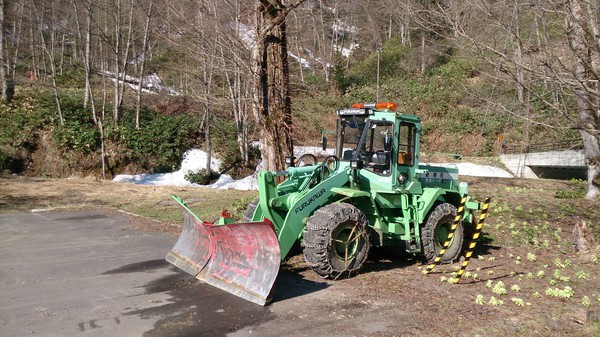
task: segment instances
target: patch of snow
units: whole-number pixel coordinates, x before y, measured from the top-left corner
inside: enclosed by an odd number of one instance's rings
[[[332,24],[332,28],[333,32],[338,33],[348,33],[353,35],[357,33],[359,29],[355,26],[342,21],[342,20],[338,19]]]
[[[156,93],[165,92],[173,96],[177,96],[182,95],[174,89],[162,85],[163,81],[156,73],[151,74],[141,79],[128,75],[125,75],[123,79],[118,78],[115,73],[108,71],[101,71],[100,74],[108,77],[114,82],[122,83],[137,91],[142,86],[142,92],[147,93],[154,94]]]
[[[182,162],[180,171],[188,172],[189,171],[195,171],[206,168],[207,155],[204,151],[197,149],[193,149],[188,151],[184,154]],[[221,161],[213,157],[211,159],[211,169],[216,171],[220,170],[221,166]]]
[[[350,48],[346,48],[341,46],[337,46],[335,47],[337,52],[338,52],[343,56],[347,58],[352,54],[354,50],[358,49],[359,45],[360,44],[352,43],[351,43],[349,47]]]
[[[257,174],[252,175],[247,177],[239,180],[235,180],[231,177],[227,175],[221,175],[218,181],[211,185],[207,185],[206,187],[218,189],[225,189],[248,190],[258,190]]]
[[[310,69],[311,67],[311,65],[309,61],[308,60],[294,54],[290,52],[288,52],[289,56],[295,60],[299,63],[300,63],[302,67]]]
[[[118,182],[127,182],[135,184],[141,184],[158,186],[204,186],[197,184],[191,183],[184,178],[188,172],[206,168],[206,163],[207,155],[204,151],[197,149],[193,149],[188,151],[184,154],[180,170],[169,173],[129,175],[118,175],[112,180]],[[255,175],[236,181],[228,175],[221,175],[218,181],[211,185],[203,185],[209,188],[233,188],[241,190],[249,190],[257,188],[256,177]],[[220,169],[221,161],[211,157],[211,168],[217,171]]]
[[[302,146],[294,146],[294,156],[297,158],[304,154],[312,154],[318,157],[320,156],[323,157],[329,155],[333,155],[336,149],[332,148],[328,148],[325,150],[322,149],[322,147]]]
[[[240,22],[231,22],[230,25],[231,29],[235,30],[236,34],[244,45],[250,50],[256,43],[256,33],[253,27],[244,24]]]

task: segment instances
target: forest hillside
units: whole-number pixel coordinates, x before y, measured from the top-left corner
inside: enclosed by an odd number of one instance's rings
[[[112,176],[119,173],[163,172],[177,169],[184,151],[192,147],[207,148],[223,161],[222,170],[240,176],[252,170],[261,154],[250,144],[258,138],[258,126],[252,108],[252,53],[255,42],[256,5],[267,1],[193,1],[17,0],[3,3],[2,74],[4,102],[0,104],[0,170],[49,177],[79,175]],[[581,131],[597,132],[599,119],[581,120],[579,100],[584,95],[591,107],[598,107],[598,81],[582,82],[577,66],[581,50],[573,42],[573,23],[583,17],[589,37],[597,33],[598,1],[587,2],[576,11],[561,2],[549,0],[532,2],[513,1],[305,0],[286,17],[288,58],[292,93],[294,145],[318,145],[322,130],[335,130],[335,110],[358,102],[395,101],[403,112],[419,115],[424,122],[422,151],[493,157],[507,149],[518,151],[547,144],[558,150],[560,143],[569,148],[582,148]],[[589,52],[586,73],[591,79],[598,74],[598,46],[583,41]]]

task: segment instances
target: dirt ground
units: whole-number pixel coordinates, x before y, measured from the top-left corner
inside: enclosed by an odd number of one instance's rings
[[[426,266],[416,258],[379,250],[372,251],[368,262],[360,273],[351,278],[334,281],[324,281],[306,267],[301,254],[293,255],[283,265],[281,273],[298,275],[309,283],[330,285],[324,289],[308,295],[312,302],[307,303],[299,296],[291,303],[303,303],[292,307],[283,319],[292,327],[307,320],[313,320],[315,324],[335,321],[335,331],[323,326],[322,335],[417,336],[457,335],[462,336],[600,336],[600,202],[579,199],[581,182],[509,179],[466,178],[472,195],[480,201],[487,196],[493,197],[481,240],[461,282],[457,285],[448,283],[459,264],[438,266],[429,276],[422,273]],[[101,208],[109,212],[123,210],[143,216],[130,216],[132,222],[144,230],[177,233],[180,214],[176,204],[168,199],[172,192],[180,195],[206,219],[219,214],[221,208],[232,208],[239,217],[245,204],[255,196],[257,192],[219,191],[197,188],[178,188],[139,186],[83,179],[62,179],[52,180],[15,177],[0,177],[0,213],[27,212],[37,208],[53,209]],[[578,253],[573,246],[575,228],[584,225],[588,228],[579,232]],[[254,335],[261,335],[260,325],[253,328]]]

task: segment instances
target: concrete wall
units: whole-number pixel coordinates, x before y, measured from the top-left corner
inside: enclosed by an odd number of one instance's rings
[[[582,172],[587,170],[585,163],[583,150],[568,150],[566,151],[557,151],[517,154],[510,154],[500,155],[500,158],[504,164],[516,177],[531,178],[542,178],[545,172],[553,178],[557,178],[557,170],[563,173],[562,179],[580,178]]]

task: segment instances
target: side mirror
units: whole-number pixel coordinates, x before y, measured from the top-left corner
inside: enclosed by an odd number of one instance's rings
[[[350,163],[350,167],[353,169],[362,169],[364,166],[364,162],[362,160],[358,159],[359,160],[351,160]]]

